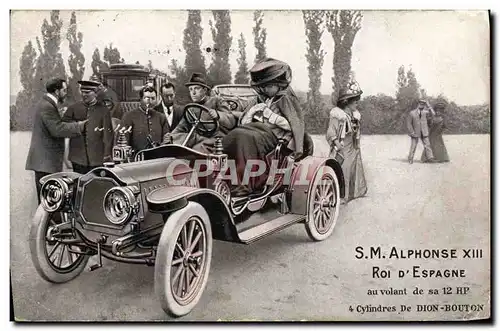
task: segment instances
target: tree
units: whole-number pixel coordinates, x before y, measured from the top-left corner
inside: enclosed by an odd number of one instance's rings
[[[256,10],[254,13],[254,18],[255,26],[253,27],[254,43],[257,50],[257,54],[255,60],[257,62],[265,58],[266,58],[266,46],[267,30],[262,27],[264,14],[261,10]]]
[[[212,61],[209,68],[208,74],[211,85],[223,84],[227,84],[231,83],[231,73],[229,61],[229,56],[232,42],[231,31],[231,23],[230,12],[227,10],[212,10],[215,23],[210,20],[209,23],[214,43],[212,55]]]
[[[11,126],[16,129],[29,129],[31,118],[30,110],[35,100],[35,95],[34,90],[36,70],[37,58],[37,54],[31,41],[29,41],[24,48],[19,63],[20,69],[19,71],[22,88],[22,90],[18,92],[16,99],[15,105],[12,105],[10,110],[11,122]]]
[[[93,75],[99,76],[99,75],[102,71],[106,71],[109,69],[109,65],[105,62],[101,60],[100,53],[98,48],[95,48],[94,52],[93,52],[91,65],[93,73]]]
[[[238,66],[238,70],[235,76],[235,84],[248,84],[249,80],[248,75],[248,65],[246,57],[246,44],[245,39],[243,35],[243,33],[241,33],[238,41],[239,57],[237,60]]]
[[[188,88],[184,85],[187,81],[189,79],[189,75],[187,71],[179,64],[177,60],[173,59],[169,68],[171,73],[170,78],[170,82],[174,84],[176,92],[176,101],[180,104],[187,104],[191,101]]]
[[[346,87],[351,69],[352,47],[355,37],[361,26],[362,15],[360,11],[350,10],[334,10],[326,13],[326,26],[334,41],[334,47],[333,68],[334,76],[332,77],[333,89],[332,99],[335,105],[338,96],[339,90]]]
[[[395,111],[397,112],[391,125],[391,130],[401,133],[404,132],[404,125],[407,112],[416,107],[419,98],[426,97],[425,90],[421,89],[420,85],[418,82],[415,74],[411,68],[405,72],[404,66],[399,67],[398,72],[396,98],[396,104]],[[420,94],[424,91],[424,95]]]
[[[308,63],[309,86],[309,90],[307,94],[307,111],[308,124],[315,128],[322,127],[321,123],[325,123],[327,119],[323,107],[322,97],[320,93],[322,69],[325,53],[321,48],[321,39],[324,29],[322,26],[324,18],[324,12],[320,11],[315,11],[303,10],[303,17],[308,46],[306,56]]]
[[[201,49],[201,44],[203,32],[203,28],[201,26],[201,14],[200,10],[189,10],[187,23],[184,31],[183,46],[186,53],[185,62],[185,70],[189,73],[198,72],[206,75],[206,70],[205,61]]]
[[[10,131],[14,131],[18,129],[19,130],[17,117],[18,113],[16,105],[12,104],[11,106],[10,104]]]
[[[119,50],[115,47],[114,49],[112,42],[111,44],[110,42],[109,47],[105,47],[103,54],[103,58],[105,62],[106,60],[111,66],[111,64],[122,63],[124,62],[124,60],[121,56]]]
[[[42,35],[41,42],[39,37],[36,38],[39,56],[37,61],[35,78],[34,93],[37,99],[41,97],[45,91],[45,84],[48,79],[55,77],[67,78],[63,59],[60,52],[61,36],[61,30],[63,23],[59,16],[59,10],[52,10],[50,16],[50,23],[45,19],[44,19],[41,30]]]
[[[77,25],[76,16],[75,12],[72,12],[70,23],[66,36],[69,43],[70,54],[68,59],[68,63],[71,75],[68,79],[69,92],[69,96],[71,96],[73,101],[76,101],[79,97],[78,84],[77,82],[83,78],[84,73],[85,69],[84,64],[85,62],[85,58],[81,50],[83,41],[83,35],[81,32],[77,32]]]

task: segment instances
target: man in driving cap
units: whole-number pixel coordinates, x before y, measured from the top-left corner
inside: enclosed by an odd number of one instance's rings
[[[425,99],[420,99],[418,102],[418,107],[410,112],[407,118],[407,125],[408,133],[411,139],[411,143],[410,150],[408,158],[408,162],[412,164],[417,145],[420,138],[424,146],[424,150],[426,154],[428,162],[432,163],[434,162],[434,158],[429,139],[429,132],[428,121],[434,114],[433,110]]]
[[[202,118],[208,118],[219,123],[218,129],[210,137],[206,137],[195,131],[191,136],[186,145],[191,148],[204,153],[212,153],[216,138],[224,136],[237,125],[237,118],[231,113],[229,105],[221,98],[217,96],[210,96],[211,87],[208,84],[203,74],[199,73],[193,73],[189,81],[185,84],[189,89],[190,96],[193,102],[208,108],[208,114],[201,113]],[[181,144],[191,129],[191,125],[183,117],[174,130],[169,134],[165,135],[164,142],[168,142],[170,136],[174,143]]]
[[[88,80],[78,81],[82,98],[82,101],[69,106],[63,117],[64,121],[70,122],[88,119],[86,134],[79,137],[71,138],[69,144],[67,159],[71,162],[73,170],[78,173],[85,174],[94,168],[103,165],[104,162],[111,160],[113,141],[113,132],[111,118],[111,114],[104,104],[98,102],[97,97],[97,93],[102,86],[100,82]]]

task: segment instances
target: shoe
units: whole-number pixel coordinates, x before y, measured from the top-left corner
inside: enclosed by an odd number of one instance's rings
[[[413,164],[413,160],[411,159],[408,160],[409,164]]]

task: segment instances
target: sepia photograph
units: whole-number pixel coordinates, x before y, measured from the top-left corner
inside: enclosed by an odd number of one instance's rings
[[[208,10],[17,9],[9,11],[10,103],[10,262],[10,293],[13,322],[295,322],[492,322],[491,121],[491,45],[492,13],[487,10],[383,10],[337,9],[322,10],[218,9]]]

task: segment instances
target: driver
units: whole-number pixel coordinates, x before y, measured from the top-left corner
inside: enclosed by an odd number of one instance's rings
[[[193,102],[207,107],[209,110],[208,116],[215,121],[219,121],[219,127],[212,137],[206,137],[194,131],[186,145],[186,146],[198,151],[205,153],[212,153],[216,137],[223,137],[237,125],[237,118],[230,112],[230,108],[224,100],[216,96],[210,96],[210,87],[207,83],[203,75],[199,73],[193,73],[189,82],[185,84],[189,89],[190,96]],[[166,144],[171,136],[173,143],[181,144],[189,132],[191,127],[184,116],[174,130],[170,133],[165,134],[163,142]]]

